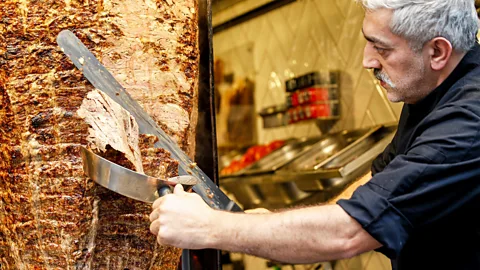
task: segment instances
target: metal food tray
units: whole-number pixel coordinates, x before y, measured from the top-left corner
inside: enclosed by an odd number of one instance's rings
[[[356,178],[367,172],[371,166],[371,162],[380,154],[391,141],[395,133],[396,127],[390,126],[388,127],[382,127],[369,132],[357,140],[334,155],[317,164],[309,170],[300,170],[285,172],[284,177],[294,177],[296,183],[301,190],[308,191],[340,189]],[[278,177],[282,173],[279,171]]]
[[[316,137],[314,138],[304,138],[295,140],[288,142],[283,146],[267,155],[261,159],[247,167],[240,172],[241,175],[250,175],[266,173],[272,173],[284,166],[293,160],[298,156],[309,150],[312,146],[324,137]]]
[[[235,199],[246,209],[261,207],[271,209],[284,208],[308,197],[310,194],[299,189],[294,182],[286,181],[288,179],[277,179],[275,174],[259,174],[240,177],[220,178],[220,184],[226,191],[230,192]]]
[[[373,128],[353,130],[351,131],[344,131],[326,135],[326,136],[319,141],[308,150],[287,165],[281,170],[292,172],[310,170],[313,168],[315,170],[319,168],[326,160],[330,160],[329,158],[333,156],[360,138],[367,137],[382,126],[378,126]]]

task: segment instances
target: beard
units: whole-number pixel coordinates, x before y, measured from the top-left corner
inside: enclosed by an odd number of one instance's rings
[[[385,89],[387,93],[387,97],[389,101],[394,102],[399,102],[414,103],[422,98],[422,81],[425,75],[425,68],[423,64],[423,59],[419,58],[420,59],[414,61],[408,71],[403,75],[402,79],[394,82],[390,78],[386,73],[379,69],[374,69],[374,75],[376,79],[381,81],[386,84]]]

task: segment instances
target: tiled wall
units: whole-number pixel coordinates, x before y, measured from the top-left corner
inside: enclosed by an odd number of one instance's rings
[[[256,82],[255,95],[256,112],[270,105],[283,103],[285,99],[284,81],[289,78],[316,70],[341,70],[341,103],[342,117],[335,125],[333,131],[371,126],[377,124],[398,121],[402,104],[393,104],[388,101],[383,91],[375,82],[371,73],[362,68],[363,48],[365,44],[361,31],[363,11],[353,0],[301,0],[214,35],[214,53],[220,55],[234,51],[237,47],[252,46],[254,72],[245,71],[243,67],[252,65],[243,62],[253,60],[248,57],[237,56],[238,61],[232,63],[232,69],[238,73],[249,74]],[[258,143],[265,143],[273,140],[294,137],[319,135],[320,132],[315,123],[296,124],[291,126],[271,129],[263,129],[260,116],[258,119]],[[361,269],[376,270],[391,269],[387,259],[378,253],[371,252],[351,259],[339,261],[335,266],[335,270]],[[214,25],[240,13],[242,8],[256,5],[256,0],[246,0],[238,5],[214,15]],[[250,265],[257,264],[250,269],[265,269],[265,260],[250,260]]]
[[[267,106],[284,103],[285,99],[284,81],[292,77],[316,70],[341,70],[341,103],[342,117],[334,126],[333,131],[365,127],[398,120],[402,105],[389,103],[384,93],[376,84],[371,73],[362,68],[363,47],[365,43],[361,31],[363,9],[352,0],[300,0],[214,35],[214,54],[221,54],[249,44],[253,50],[253,78],[256,84],[255,93],[256,112]],[[261,118],[258,116],[258,142],[264,143],[277,139],[292,137],[320,135],[320,131],[313,122],[272,129],[263,129]],[[214,16],[214,25],[240,13],[239,9],[254,5],[257,0],[246,0]],[[249,66],[244,61],[252,61],[248,58],[238,56],[233,68],[241,71],[242,66]]]

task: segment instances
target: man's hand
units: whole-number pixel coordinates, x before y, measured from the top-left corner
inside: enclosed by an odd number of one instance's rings
[[[211,233],[213,225],[215,211],[208,206],[197,194],[189,193],[185,192],[181,184],[177,184],[173,194],[166,195],[156,200],[153,205],[153,210],[150,216],[151,225],[150,226],[150,231],[157,236],[158,243],[162,245],[169,245],[182,248],[195,249],[200,249],[209,248],[209,243],[211,239]]]
[[[254,209],[249,209],[244,211],[245,213],[252,214],[264,214],[271,213],[271,211],[265,208],[256,208]]]

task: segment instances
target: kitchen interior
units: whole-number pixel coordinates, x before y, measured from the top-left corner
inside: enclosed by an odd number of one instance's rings
[[[380,153],[393,137],[403,104],[389,102],[383,89],[376,82],[372,73],[362,67],[363,50],[365,43],[361,30],[364,12],[361,7],[352,0],[327,1],[323,0],[274,1],[262,0],[218,0],[212,2],[213,18],[213,39],[217,142],[219,157],[220,188],[245,209],[265,208],[273,211],[285,208],[324,203],[341,193],[350,183],[370,170],[371,161]],[[287,265],[245,255],[223,253],[223,269],[365,269],[382,270],[391,269],[389,260],[380,253],[370,252],[350,259],[313,265]]]

